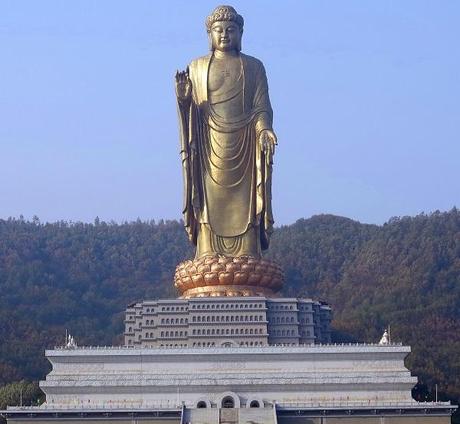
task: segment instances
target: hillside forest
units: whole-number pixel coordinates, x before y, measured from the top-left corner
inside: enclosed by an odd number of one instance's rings
[[[412,347],[412,352],[407,359],[407,365],[420,379],[412,394],[419,400],[433,400],[435,384],[442,400],[460,402],[460,211],[455,208],[449,212],[409,217],[393,218],[381,226],[363,224],[346,218],[329,215],[318,215],[275,229],[268,255],[284,267],[287,279],[282,293],[287,296],[305,296],[327,301],[333,309],[333,342],[377,342],[387,326],[391,325],[392,339]],[[0,220],[0,409],[17,402],[20,390],[25,404],[36,402],[40,395],[36,382],[44,378],[50,367],[44,357],[44,349],[63,344],[66,330],[70,331],[80,345],[109,345],[122,343],[123,316],[126,306],[135,301],[176,296],[172,283],[174,269],[178,262],[192,256],[193,252],[181,223],[177,221],[109,223],[96,219],[93,224],[68,222],[42,223],[36,216],[31,222],[22,218]]]

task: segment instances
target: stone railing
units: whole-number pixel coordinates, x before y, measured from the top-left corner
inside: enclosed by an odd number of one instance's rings
[[[76,350],[147,350],[181,350],[185,351],[194,350],[225,349],[237,349],[248,350],[255,349],[259,350],[262,349],[285,348],[306,348],[313,349],[318,348],[325,349],[323,348],[346,347],[375,347],[379,348],[394,347],[400,347],[404,345],[400,342],[382,345],[378,343],[342,343],[320,344],[300,344],[296,345],[286,344],[280,344],[257,346],[248,346],[232,345],[231,347],[225,348],[220,346],[206,347],[207,346],[199,347],[170,347],[128,346],[123,345],[121,346],[77,346],[73,347],[59,346],[55,346],[53,350],[65,350],[69,351]]]

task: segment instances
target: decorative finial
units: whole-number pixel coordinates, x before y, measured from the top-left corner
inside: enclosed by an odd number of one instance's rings
[[[75,341],[74,337],[69,334],[68,334],[65,348],[68,349],[74,349],[78,346],[77,345]]]
[[[387,332],[386,328],[379,342],[379,345],[388,345],[390,344],[390,340],[388,330]]]

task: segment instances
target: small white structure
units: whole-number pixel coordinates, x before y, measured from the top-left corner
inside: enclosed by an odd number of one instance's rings
[[[390,339],[388,331],[387,332],[386,328],[379,342],[379,345],[389,345],[390,343]]]
[[[74,349],[78,347],[75,341],[74,337],[69,334],[66,337],[66,343],[65,348],[68,349]]]

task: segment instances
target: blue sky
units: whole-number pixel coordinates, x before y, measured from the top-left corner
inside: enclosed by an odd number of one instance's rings
[[[460,207],[460,1],[362,1],[234,1],[232,2],[246,20],[242,51],[262,59],[267,71],[279,147],[275,159],[273,208],[277,224],[287,224],[318,213],[332,213],[371,223],[383,223],[391,217]],[[191,59],[207,53],[208,45],[203,20],[218,3],[207,1],[100,0],[96,1],[1,0],[0,13],[0,218],[38,215],[42,221],[68,220],[92,222],[97,215],[103,220],[166,219],[181,218],[182,184],[173,79],[176,69],[184,68]]]

